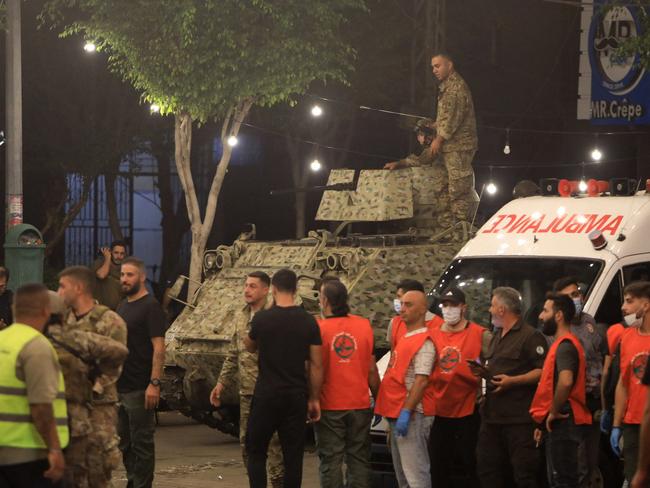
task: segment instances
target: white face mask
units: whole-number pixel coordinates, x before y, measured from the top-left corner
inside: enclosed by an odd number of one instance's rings
[[[399,314],[401,310],[401,300],[397,298],[395,298],[393,303],[394,309],[397,314]]]
[[[637,317],[636,313],[632,313],[627,315],[623,318],[624,323],[629,327],[636,326],[639,320]]]
[[[461,307],[443,306],[442,311],[443,318],[446,323],[450,325],[454,325],[461,321]]]

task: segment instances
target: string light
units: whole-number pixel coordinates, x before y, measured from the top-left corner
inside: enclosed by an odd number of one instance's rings
[[[150,112],[153,113],[160,113],[161,108],[159,104],[154,103],[150,105]]]
[[[83,47],[84,51],[89,52],[87,53],[92,53],[96,51],[96,46],[93,42],[89,41],[87,41],[84,45]]]
[[[503,151],[505,155],[509,155],[511,151],[510,147],[510,143],[509,138],[510,128],[506,129],[506,140],[505,145]]]
[[[486,190],[488,194],[493,195],[497,193],[498,189],[495,183],[491,182],[489,182],[486,186]]]
[[[588,186],[585,180],[583,179],[581,179],[579,183],[578,188],[580,192],[584,193],[587,191],[588,187]]]
[[[601,160],[603,156],[603,155],[599,148],[597,147],[595,147],[591,152],[591,159],[597,162]]]
[[[318,105],[316,103],[311,109],[311,113],[313,117],[320,117],[323,113],[323,112],[322,108]]]
[[[227,140],[227,144],[231,147],[235,147],[238,143],[238,140],[236,136],[232,135],[230,136],[229,136]]]
[[[310,166],[311,171],[316,172],[320,171],[322,169],[322,165],[318,159],[313,159],[315,160],[311,161]]]

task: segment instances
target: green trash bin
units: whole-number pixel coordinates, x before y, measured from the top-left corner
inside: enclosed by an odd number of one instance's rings
[[[4,250],[5,248],[5,267],[10,270],[10,279],[8,284],[8,288],[14,291],[23,284],[30,283],[43,283],[43,274],[45,247],[42,236],[39,230],[33,226],[28,224],[20,224],[10,228],[5,237]]]

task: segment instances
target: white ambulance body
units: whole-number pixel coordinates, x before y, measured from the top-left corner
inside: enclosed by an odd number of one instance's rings
[[[597,322],[605,327],[621,321],[622,292],[625,285],[638,280],[650,280],[650,192],[640,192],[633,196],[582,196],[578,197],[538,196],[513,200],[503,207],[481,227],[477,233],[460,251],[437,282],[430,294],[432,311],[439,310],[435,297],[450,286],[457,286],[466,293],[469,319],[484,326],[489,326],[490,318],[488,310],[493,289],[502,286],[511,286],[521,292],[525,321],[535,326],[546,293],[551,290],[555,280],[567,276],[576,276],[585,298],[584,311],[594,316]],[[385,437],[386,424],[384,420],[372,427],[373,455],[381,452],[379,445]],[[598,251],[588,236],[595,230],[600,230],[607,243]],[[372,468],[387,469],[386,457],[375,456]],[[382,377],[389,360],[388,354],[377,363]]]

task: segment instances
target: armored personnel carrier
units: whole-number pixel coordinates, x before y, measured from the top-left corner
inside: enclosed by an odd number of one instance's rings
[[[184,311],[171,326],[166,337],[166,361],[162,395],[167,406],[223,431],[237,435],[238,403],[237,387],[222,393],[223,407],[216,410],[209,404],[209,395],[216,382],[231,340],[234,314],[243,307],[243,284],[248,273],[260,269],[271,275],[278,269],[291,268],[299,277],[297,298],[311,314],[319,314],[318,291],[323,276],[336,276],[348,287],[352,312],[370,319],[374,329],[376,349],[387,349],[386,331],[393,314],[393,297],[396,285],[401,279],[410,278],[422,281],[429,290],[469,236],[458,237],[459,229],[439,229],[435,219],[435,198],[429,186],[431,168],[418,167],[399,170],[331,170],[315,219],[334,230],[311,231],[306,238],[269,242],[255,240],[254,232],[243,234],[231,245],[207,251],[204,256],[204,278],[198,291],[189,299]],[[354,233],[356,227],[376,227],[375,232]]]

